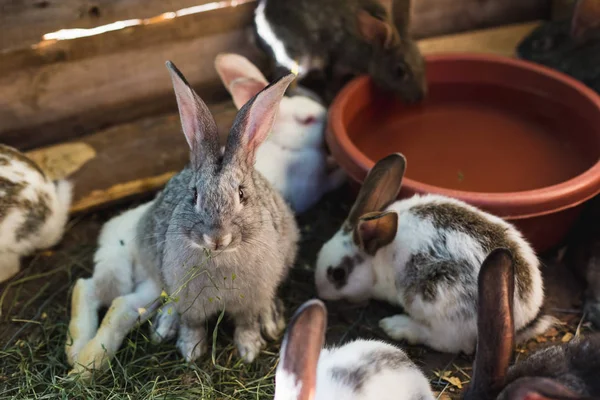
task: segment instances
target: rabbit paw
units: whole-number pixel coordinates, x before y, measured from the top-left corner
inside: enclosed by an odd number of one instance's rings
[[[175,311],[172,307],[167,307],[158,314],[151,329],[151,340],[155,343],[161,343],[164,341],[168,341],[176,336],[179,325],[178,317]]]
[[[405,340],[410,344],[420,344],[421,328],[419,324],[407,315],[402,315],[397,315],[380,320],[379,325],[382,330],[391,338],[398,341]]]
[[[260,330],[250,329],[240,329],[239,327],[235,329],[234,337],[234,341],[236,344],[240,357],[247,363],[252,363],[266,344],[261,335]]]
[[[193,362],[202,356],[207,351],[206,336],[205,328],[191,328],[182,324],[179,334],[176,346],[187,362]]]
[[[269,308],[263,311],[260,317],[260,321],[262,332],[267,339],[272,340],[276,340],[285,329],[284,308],[283,302],[279,299],[275,299]]]

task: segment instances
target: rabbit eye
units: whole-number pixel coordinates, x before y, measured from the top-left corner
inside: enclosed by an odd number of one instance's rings
[[[403,80],[407,78],[408,75],[407,72],[406,64],[405,66],[402,62],[395,67],[395,72],[394,72],[396,77]]]
[[[300,124],[304,125],[308,125],[312,124],[316,122],[316,117],[312,116],[304,117],[296,117],[296,119]]]
[[[549,37],[544,38],[533,41],[532,46],[535,50],[542,51],[547,51],[553,48],[554,46],[554,42],[553,38]]]
[[[239,198],[240,202],[244,201],[245,197],[244,191],[242,186],[239,186],[238,191]]]
[[[193,205],[196,205],[198,201],[198,192],[196,188],[194,188],[193,199]]]

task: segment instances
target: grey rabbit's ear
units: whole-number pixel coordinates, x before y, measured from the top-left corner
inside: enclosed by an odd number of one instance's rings
[[[517,380],[506,387],[497,399],[502,400],[592,400],[592,398],[579,395],[563,385],[551,379],[538,377],[525,377]]]
[[[218,130],[214,118],[206,105],[195,92],[191,87],[183,75],[171,61],[167,61],[166,65],[170,73],[174,90],[176,97],[183,131],[191,151],[191,160],[193,168],[199,168],[204,162],[215,162],[219,157],[219,151]]]
[[[478,279],[478,337],[473,376],[464,399],[489,399],[494,398],[504,384],[504,380],[511,361],[515,338],[513,312],[514,290],[514,263],[512,254],[508,249],[498,248],[490,252],[482,264]]]
[[[225,163],[239,163],[244,164],[248,167],[254,167],[256,151],[260,145],[268,136],[271,131],[279,109],[279,105],[289,84],[295,79],[295,75],[289,74],[282,77],[265,88],[257,94],[240,109],[235,119],[227,142],[225,154]]]
[[[375,17],[365,10],[360,10],[357,14],[357,26],[358,32],[365,41],[372,45],[378,46],[386,49],[392,47],[399,39],[396,33],[395,33],[393,25],[388,21],[384,21]]]
[[[406,167],[406,159],[401,153],[393,153],[378,161],[369,172],[360,190],[356,200],[350,211],[346,224],[348,229],[354,229],[357,225],[360,217],[369,212],[382,211],[396,199],[400,190]]]
[[[280,359],[276,373],[275,400],[289,399],[304,400],[310,400],[314,398],[315,394],[317,365],[324,340],[327,321],[327,312],[323,303],[317,299],[307,301],[301,305],[290,320],[282,345],[280,353]]]
[[[600,0],[578,0],[576,4],[571,22],[571,34],[574,39],[578,41],[583,42],[596,31],[600,33]]]
[[[373,212],[365,214],[360,218],[357,226],[354,232],[354,239],[361,249],[370,255],[374,255],[380,248],[385,246],[392,242],[396,236],[398,224],[398,213],[391,211],[386,212]]]

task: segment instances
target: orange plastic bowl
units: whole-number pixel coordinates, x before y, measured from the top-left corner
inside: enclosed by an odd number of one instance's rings
[[[426,60],[429,91],[426,101],[418,105],[407,105],[377,89],[367,75],[354,79],[338,95],[331,106],[326,138],[331,151],[338,163],[356,183],[361,183],[376,161],[393,152],[402,152],[407,158],[407,172],[399,198],[405,198],[416,193],[433,193],[457,198],[508,220],[517,226],[539,252],[549,249],[562,240],[580,213],[582,204],[600,192],[600,96],[581,83],[559,72],[525,61],[497,56],[474,54],[427,55]]]

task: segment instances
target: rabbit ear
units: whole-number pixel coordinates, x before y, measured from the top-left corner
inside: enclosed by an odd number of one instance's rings
[[[465,399],[484,399],[498,392],[502,386],[509,366],[514,346],[514,330],[513,311],[514,289],[514,261],[510,251],[503,248],[497,248],[490,252],[482,264],[478,279],[478,337],[473,376]]]
[[[256,151],[260,145],[267,137],[271,130],[279,109],[280,102],[288,86],[294,79],[296,75],[288,74],[271,84],[261,91],[243,106],[237,114],[227,142],[224,161],[227,163],[239,163],[244,164],[248,167],[253,167],[255,160],[255,155]]]
[[[577,41],[585,41],[589,32],[595,30],[600,30],[600,0],[580,0],[576,3],[571,23],[571,34]]]
[[[219,156],[219,143],[217,126],[211,113],[206,105],[195,92],[188,83],[183,75],[171,61],[167,61],[166,65],[170,73],[177,101],[183,131],[191,151],[191,160],[193,167],[198,168],[205,162],[214,162]]]
[[[234,80],[229,87],[229,91],[231,94],[236,108],[240,109],[253,97],[267,86],[268,84],[254,79],[244,78],[239,78]]]
[[[236,107],[239,109],[254,96],[268,85],[268,82],[260,70],[246,58],[240,55],[231,53],[220,53],[215,60],[215,68],[223,83],[232,96]]]
[[[365,41],[373,45],[379,46],[386,49],[391,47],[394,44],[396,37],[394,29],[390,23],[377,18],[373,16],[368,12],[364,10],[360,10],[357,15],[357,24],[358,32]]]
[[[390,204],[395,201],[400,190],[402,181],[406,167],[406,159],[401,153],[394,153],[378,161],[369,172],[360,190],[356,200],[349,214],[347,222],[349,229],[353,229],[357,224],[360,217],[367,213],[377,211],[382,211]]]
[[[581,400],[592,399],[577,394],[558,382],[551,379],[538,377],[525,377],[517,380],[509,385],[502,393],[499,398],[510,400]]]
[[[373,255],[382,247],[392,242],[396,236],[398,224],[398,213],[389,211],[387,212],[373,212],[365,214],[360,218],[354,234],[355,241],[368,255]]]
[[[306,302],[297,310],[291,319],[284,337],[280,354],[280,359],[276,374],[275,400],[312,400],[315,395],[317,365],[324,340],[327,318],[327,312],[323,303],[317,298]]]

